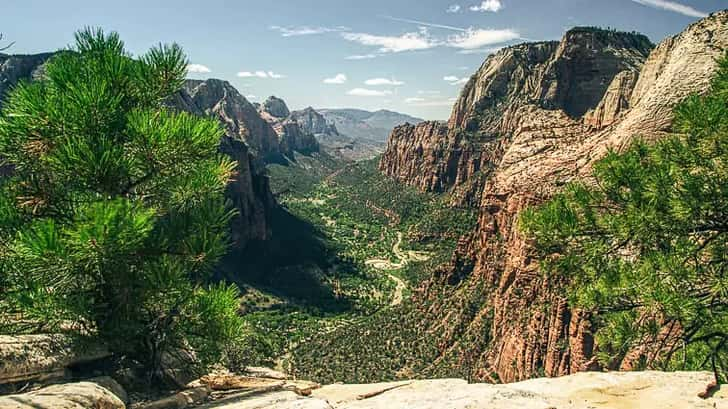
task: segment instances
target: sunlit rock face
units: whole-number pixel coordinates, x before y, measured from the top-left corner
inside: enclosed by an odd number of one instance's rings
[[[464,87],[447,124],[432,122],[396,127],[378,167],[384,174],[425,191],[453,191],[455,205],[476,206],[479,210],[478,228],[468,237],[462,239],[447,271],[459,281],[484,284],[490,289],[477,321],[460,330],[460,336],[487,340],[487,345],[476,346],[476,376],[482,380],[512,381],[544,374],[550,376],[566,374],[594,367],[594,341],[588,316],[568,308],[561,286],[541,274],[531,246],[519,230],[517,220],[522,209],[545,201],[570,180],[589,177],[591,165],[610,149],[625,149],[635,137],[657,139],[670,131],[673,107],[689,95],[706,91],[716,68],[716,60],[728,47],[728,11],[720,12],[689,26],[683,33],[668,38],[654,48],[644,36],[581,27],[567,32],[561,41],[515,45],[490,55]],[[455,337],[440,341],[446,354]],[[480,333],[486,316],[491,327],[486,335]]]

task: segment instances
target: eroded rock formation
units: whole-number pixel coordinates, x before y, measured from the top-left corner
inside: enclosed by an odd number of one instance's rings
[[[273,129],[278,136],[280,147],[280,152],[288,158],[294,158],[294,152],[298,152],[302,154],[307,155],[319,151],[319,144],[317,139],[313,133],[307,130],[296,120],[291,115],[291,113],[286,104],[282,99],[271,96],[259,108],[260,115]]]
[[[466,192],[455,201],[465,197],[479,208],[478,229],[462,241],[445,274],[463,276],[472,283],[485,283],[490,290],[477,319],[455,333],[492,340],[476,360],[475,377],[486,380],[512,381],[544,374],[552,377],[593,367],[594,343],[589,316],[569,309],[558,284],[548,280],[540,273],[531,246],[518,229],[518,215],[524,208],[543,202],[569,180],[589,176],[591,165],[610,148],[623,149],[637,136],[656,139],[670,130],[673,107],[690,94],[707,90],[718,59],[728,47],[728,10],[697,22],[675,37],[668,38],[653,50],[644,36],[592,29],[577,29],[567,32],[561,42],[525,44],[507,48],[489,57],[465,86],[447,125],[431,122],[413,126],[403,126],[394,130],[379,167],[383,173],[424,190]],[[486,338],[477,333],[487,318],[491,332]],[[442,340],[444,355],[457,342],[454,338]]]

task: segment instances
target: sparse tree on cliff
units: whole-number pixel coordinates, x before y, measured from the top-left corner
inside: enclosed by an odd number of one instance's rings
[[[48,63],[45,80],[18,85],[9,95],[0,117],[0,157],[13,167],[12,175],[0,181],[0,251],[3,280],[9,287],[0,300],[0,307],[18,315],[26,322],[42,323],[46,328],[66,327],[70,323],[102,338],[116,354],[137,359],[154,372],[159,369],[163,353],[182,348],[192,350],[201,360],[217,358],[222,345],[241,328],[237,312],[237,288],[220,285],[207,285],[208,274],[227,248],[227,227],[231,214],[222,194],[235,169],[232,161],[217,152],[222,131],[217,121],[164,109],[161,104],[182,86],[186,73],[186,57],[177,45],[160,45],[136,60],[129,55],[116,32],[107,35],[99,30],[87,29],[77,33],[74,51],[59,54]]]
[[[599,330],[597,336],[602,361],[609,365],[618,365],[629,351],[646,341],[654,352],[638,364],[646,367],[700,369],[712,369],[723,378],[728,370],[728,55],[719,61],[719,68],[708,95],[690,97],[675,109],[674,135],[653,144],[638,142],[624,153],[611,152],[593,168],[594,183],[574,183],[543,206],[529,210],[522,216],[522,226],[533,238],[542,258],[545,273],[567,278],[571,287],[570,296],[572,304],[594,312]]]

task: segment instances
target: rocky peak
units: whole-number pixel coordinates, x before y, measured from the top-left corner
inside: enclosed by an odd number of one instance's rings
[[[665,40],[655,48],[640,35],[590,29],[569,30],[562,41],[511,46],[489,57],[464,88],[447,126],[429,123],[395,129],[380,163],[381,172],[424,190],[450,190],[469,198],[480,213],[476,231],[460,240],[451,265],[444,267],[446,279],[434,277],[432,285],[455,278],[461,292],[483,285],[489,289],[476,319],[448,314],[448,321],[456,323],[444,332],[460,333],[460,339],[472,339],[473,350],[466,356],[458,355],[455,337],[446,336],[438,342],[445,355],[440,359],[477,362],[473,375],[482,380],[514,381],[542,374],[556,376],[593,368],[596,345],[589,316],[570,309],[560,284],[541,274],[530,244],[518,228],[519,214],[524,208],[544,202],[570,180],[588,177],[592,164],[610,149],[625,149],[636,136],[655,139],[670,131],[673,108],[688,95],[706,91],[716,68],[716,61],[728,48],[728,11],[722,11],[689,26],[684,32]],[[489,317],[485,329],[482,317]]]
[[[21,80],[29,80],[36,79],[43,75],[45,62],[52,57],[56,53],[46,53],[30,55],[10,55],[0,53],[0,103],[7,91]]]
[[[202,80],[187,80],[176,104],[182,104],[188,111],[197,113],[217,116],[225,126],[229,137],[246,142],[256,156],[266,161],[276,159],[281,155],[278,137],[274,130],[260,115],[253,105],[243,96],[229,82],[217,79]]]
[[[262,105],[261,109],[276,118],[286,118],[291,114],[284,100],[280,98],[274,96],[270,96]]]
[[[335,125],[328,122],[324,117],[324,116],[311,107],[308,107],[299,111],[293,111],[290,116],[290,119],[298,123],[304,131],[315,135],[334,136],[338,136],[339,134]]]

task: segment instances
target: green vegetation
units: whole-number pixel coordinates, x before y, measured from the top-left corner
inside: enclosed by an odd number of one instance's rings
[[[45,80],[19,84],[10,94],[0,117],[0,158],[13,168],[8,177],[0,178],[0,281],[0,303],[2,324],[12,331],[53,331],[73,329],[100,338],[117,356],[137,359],[154,375],[159,371],[163,354],[190,349],[204,364],[217,361],[228,342],[243,330],[238,314],[237,287],[206,284],[212,270],[227,250],[227,226],[232,215],[222,194],[234,170],[234,163],[217,152],[223,131],[217,121],[168,111],[161,105],[184,84],[187,61],[178,45],[160,45],[136,60],[126,53],[118,35],[87,29],[76,34],[75,50],[56,55],[47,66]]]
[[[719,69],[708,95],[691,97],[675,109],[674,135],[653,144],[638,142],[624,153],[611,153],[594,167],[594,183],[573,183],[542,207],[525,212],[522,219],[523,228],[535,238],[546,273],[565,278],[570,283],[572,304],[593,312],[599,329],[597,334],[601,360],[609,367],[618,366],[627,352],[645,343],[650,346],[641,363],[644,367],[672,369],[713,369],[723,381],[728,373],[728,163],[728,56],[720,60]]]
[[[428,367],[438,350],[432,341],[422,342],[425,329],[423,312],[406,301],[411,292],[441,264],[451,259],[458,237],[474,228],[475,212],[470,209],[454,208],[447,203],[447,197],[423,193],[384,177],[376,170],[377,160],[343,164],[314,164],[301,157],[297,165],[285,167],[276,164],[270,168],[271,183],[279,193],[278,199],[287,211],[275,216],[274,224],[279,223],[273,252],[265,257],[270,263],[249,268],[232,262],[230,268],[244,269],[246,282],[258,289],[245,292],[243,299],[248,311],[243,318],[256,335],[240,346],[253,363],[273,365],[278,361],[288,372],[319,381],[347,380],[352,381],[391,379],[411,376],[411,369]],[[374,354],[382,360],[365,365],[350,357],[365,357]]]

